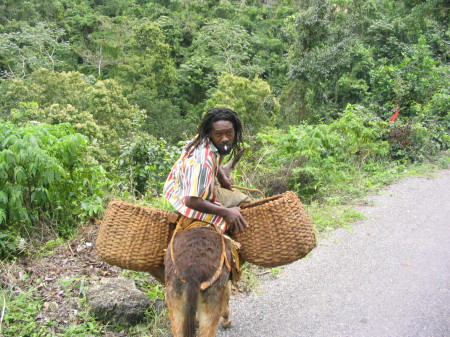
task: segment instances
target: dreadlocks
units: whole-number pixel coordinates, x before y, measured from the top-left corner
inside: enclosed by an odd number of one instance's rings
[[[236,113],[233,110],[225,108],[213,108],[206,113],[201,123],[198,128],[197,132],[197,136],[190,142],[186,148],[186,153],[188,153],[195,148],[204,141],[209,139],[212,128],[212,124],[215,122],[224,120],[229,121],[233,124],[235,135],[232,146],[233,146],[232,153],[233,157],[241,149],[242,141],[242,124]]]

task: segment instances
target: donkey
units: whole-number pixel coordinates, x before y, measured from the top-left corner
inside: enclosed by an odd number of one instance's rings
[[[196,325],[198,321],[199,337],[214,337],[217,332],[220,316],[223,316],[222,326],[227,327],[231,326],[229,302],[231,287],[229,265],[227,261],[232,261],[230,240],[225,239],[211,227],[195,227],[180,231],[175,234],[165,256],[165,273],[166,297],[172,329],[174,337],[195,337]],[[220,263],[225,259],[225,263]]]

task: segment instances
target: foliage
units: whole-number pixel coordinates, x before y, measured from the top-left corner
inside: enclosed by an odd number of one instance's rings
[[[68,124],[50,125],[32,123],[20,128],[9,123],[0,123],[0,208],[0,229],[8,231],[8,242],[15,237],[33,237],[43,228],[48,228],[62,235],[66,235],[73,231],[79,221],[95,216],[102,210],[102,195],[106,182],[104,170],[86,153],[86,138],[80,134],[75,133]]]
[[[428,160],[435,156],[440,152],[449,148],[450,144],[450,139],[448,131],[448,126],[435,121],[438,119],[432,117],[428,118],[418,118],[410,119],[407,123],[399,121],[389,126],[389,141],[391,145],[391,157],[396,160],[402,162],[420,162]]]
[[[338,81],[346,72],[352,68],[352,63],[356,61],[352,56],[353,51],[358,45],[358,38],[350,29],[352,25],[348,16],[342,16],[331,3],[325,0],[314,0],[305,8],[301,8],[295,16],[290,18],[288,25],[290,33],[293,37],[294,42],[291,48],[290,55],[291,65],[288,74],[289,78],[298,81],[296,85],[298,90],[296,100],[301,104],[296,104],[295,110],[300,110],[298,114],[306,116],[316,114],[317,109],[332,109],[338,107],[335,100],[335,88]],[[289,91],[293,90],[288,86]],[[321,112],[319,116],[325,114]]]
[[[7,256],[11,254],[15,254],[19,253],[19,242],[20,242],[19,238],[5,230],[2,229],[0,232],[0,256]],[[2,218],[2,222],[7,220],[6,219],[6,212],[2,209],[0,209],[0,214]]]
[[[154,23],[147,21],[143,21],[132,28],[128,34],[129,38],[123,46],[122,59],[116,65],[112,66],[109,75],[115,78],[121,84],[123,91],[130,103],[135,104],[145,111],[145,122],[143,128],[146,132],[158,138],[163,137],[172,142],[180,141],[184,136],[179,132],[190,125],[189,119],[183,116],[178,105],[179,101],[177,84],[178,74],[171,56],[171,46],[166,43],[163,31]],[[120,38],[120,31],[116,37]]]
[[[310,199],[344,195],[344,189],[355,194],[362,192],[362,188],[353,181],[359,177],[372,174],[380,163],[386,159],[389,152],[389,144],[384,140],[386,131],[385,123],[365,109],[360,107],[348,106],[344,113],[337,120],[330,124],[309,125],[305,124],[295,127],[291,127],[288,131],[274,130],[258,134],[258,151],[252,155],[253,167],[244,174],[253,182],[260,182],[267,179],[266,173],[273,179],[271,188],[281,192],[288,189],[294,190],[303,197]],[[273,194],[274,190],[265,194]]]
[[[192,136],[204,111],[214,105],[234,108],[243,119],[249,151],[238,167],[237,177],[246,185],[253,185],[272,195],[292,188],[306,201],[314,201],[310,207],[319,230],[327,230],[356,219],[359,215],[338,204],[360,195],[367,189],[381,186],[410,169],[410,163],[425,162],[450,147],[450,122],[448,4],[443,0],[400,0],[390,1],[368,0],[243,1],[91,0],[5,0],[0,5],[0,252],[1,257],[19,254],[29,239],[46,228],[63,235],[70,233],[77,224],[101,211],[105,200],[117,196],[167,209],[171,208],[160,195],[163,183],[180,150],[175,144]],[[7,293],[8,307],[18,307],[3,333],[32,336],[47,333],[37,330],[34,315],[42,303],[30,292],[20,292],[17,303]],[[63,335],[102,335],[101,327],[83,312],[82,324],[73,324]],[[395,122],[386,122],[397,108],[401,112]],[[252,271],[247,268],[248,284],[254,281]],[[448,163],[448,154],[439,160],[444,168]],[[334,206],[320,210],[319,201]],[[132,333],[143,335],[149,333],[135,328]]]
[[[71,63],[71,57],[70,46],[61,39],[65,31],[52,25],[47,25],[43,23],[39,23],[34,27],[27,24],[21,25],[17,31],[0,33],[0,77],[5,77],[22,78],[41,68],[47,68],[53,70],[60,70],[64,68],[66,62]]]
[[[42,0],[4,0],[2,2],[0,14],[0,25],[5,26],[12,22],[22,22],[27,21],[33,24],[44,21],[51,20],[56,20],[62,14],[64,9],[62,5],[64,1]]]
[[[185,87],[188,95],[193,95],[197,100],[204,99],[206,91],[216,84],[217,78],[224,72],[237,76],[254,77],[262,73],[262,69],[259,66],[251,64],[252,54],[252,45],[255,39],[240,25],[224,19],[215,19],[203,26],[193,41],[191,48],[193,53],[180,68],[183,87]]]
[[[442,43],[449,40],[444,31],[439,29],[443,6],[443,1],[426,1],[422,4],[405,1],[394,1],[389,3],[377,1],[341,1],[311,0],[299,9],[297,14],[287,19],[288,30],[294,40],[289,57],[292,65],[287,76],[296,82],[287,84],[282,102],[288,118],[292,115],[315,121],[328,118],[329,114],[336,109],[343,109],[347,103],[371,105],[375,111],[380,107],[380,116],[386,118],[396,104],[407,110],[414,102],[423,103],[436,89],[446,87],[437,80],[435,69],[441,63]],[[436,41],[439,46],[427,41]]]
[[[443,80],[448,59],[448,7],[443,0],[412,1],[312,0],[297,2],[288,0],[268,3],[196,1],[188,2],[120,0],[110,2],[81,0],[75,2],[66,0],[50,1],[20,0],[6,3],[0,16],[2,47],[0,66],[4,72],[31,75],[40,67],[63,71],[76,71],[90,76],[88,81],[94,84],[96,79],[113,79],[120,84],[113,95],[126,97],[129,103],[136,104],[144,111],[150,126],[144,127],[145,131],[157,137],[163,136],[154,125],[164,124],[168,140],[174,144],[183,137],[172,136],[184,125],[193,126],[201,114],[220,78],[224,72],[253,81],[256,77],[269,83],[274,100],[280,102],[281,119],[277,120],[277,126],[298,124],[305,120],[315,123],[334,120],[348,103],[369,107],[382,118],[388,118],[398,103],[404,115],[414,116],[413,105],[426,106],[434,95],[449,86]],[[45,95],[43,100],[20,100],[15,102],[36,102],[44,109],[50,104],[62,104]],[[10,95],[21,89],[15,86]],[[0,85],[10,88],[7,81]],[[2,110],[9,111],[18,104]],[[239,99],[246,99],[241,92]],[[70,104],[82,111],[76,104]]]
[[[130,138],[139,131],[143,117],[141,111],[135,106],[130,104],[123,94],[120,86],[114,80],[94,81],[93,85],[79,72],[58,73],[42,69],[23,79],[12,79],[4,82],[0,90],[2,96],[0,103],[3,108],[3,115],[5,119],[16,123],[27,122],[31,120],[36,120],[52,124],[70,122],[76,131],[87,135],[93,143],[98,141],[98,158],[104,162],[108,161],[107,155],[113,157],[117,155],[120,143]]]
[[[371,81],[373,89],[370,96],[373,103],[377,102],[379,106],[385,106],[383,117],[387,119],[394,106],[400,106],[402,109],[402,115],[409,116],[414,115],[414,110],[410,108],[416,104],[423,104],[438,91],[441,86],[445,85],[445,81],[440,78],[437,66],[437,62],[433,60],[431,52],[424,39],[421,39],[417,45],[410,46],[409,50],[403,54],[403,59],[398,65],[389,64],[380,66],[371,72]]]
[[[255,134],[260,127],[274,125],[279,111],[279,104],[275,97],[272,95],[270,87],[266,82],[258,78],[251,80],[226,73],[223,73],[218,80],[217,89],[212,92],[211,96],[206,103],[205,109],[221,106],[228,107],[237,111],[245,127],[249,134]],[[243,91],[247,94],[242,95]]]
[[[129,38],[124,46],[126,50],[121,61],[111,71],[111,75],[116,78],[121,83],[128,95],[134,96],[136,91],[144,91],[154,97],[164,98],[171,97],[177,93],[175,86],[176,76],[176,70],[170,56],[171,48],[165,41],[165,37],[162,31],[155,23],[146,21],[135,25],[129,34]],[[117,33],[121,34],[122,30]]]
[[[193,43],[194,56],[200,57],[204,67],[214,70],[218,75],[224,71],[236,76],[240,76],[253,77],[259,74],[261,70],[256,67],[249,66],[248,63],[251,57],[251,37],[248,33],[242,26],[235,24],[228,20],[220,19],[216,19],[202,27]]]
[[[158,196],[162,191],[163,186],[172,166],[177,159],[181,152],[180,147],[170,146],[163,140],[157,140],[152,137],[141,137],[129,144],[123,146],[121,155],[118,160],[118,170],[122,181],[126,184],[122,188],[126,191],[130,191],[134,194]]]

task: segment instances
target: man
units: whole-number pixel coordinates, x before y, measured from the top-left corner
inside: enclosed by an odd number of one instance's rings
[[[237,207],[240,203],[250,201],[248,196],[238,191],[232,190],[230,182],[220,165],[224,157],[229,154],[238,152],[242,143],[242,124],[234,110],[223,108],[215,108],[208,111],[199,126],[197,136],[187,145],[180,158],[173,167],[166,181],[163,192],[165,197],[179,213],[189,219],[199,220],[217,226],[223,232],[229,230],[243,232],[248,225]],[[221,185],[216,187],[216,180]],[[218,200],[218,196],[222,196],[222,200]],[[226,203],[227,207],[222,206]]]
[[[217,234],[219,230],[223,232],[230,231],[243,232],[248,225],[236,205],[249,199],[246,195],[238,191],[232,191],[230,182],[220,165],[225,156],[239,151],[242,140],[242,124],[234,111],[223,108],[215,108],[207,112],[199,126],[197,136],[189,143],[172,169],[168,177],[163,190],[165,197],[181,215],[176,218],[177,225],[165,256],[165,272],[166,298],[172,330],[174,336],[194,336],[197,317],[200,336],[215,336],[221,315],[223,327],[227,327],[231,325],[229,302],[232,282],[237,282],[240,275],[240,263],[237,249],[240,245],[227,237]],[[211,230],[208,224],[214,225],[216,230]]]

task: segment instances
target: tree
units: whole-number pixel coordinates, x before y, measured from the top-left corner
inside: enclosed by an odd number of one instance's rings
[[[268,83],[258,78],[251,80],[226,73],[224,73],[219,77],[217,89],[212,90],[211,96],[206,102],[206,109],[217,107],[227,107],[236,111],[239,115],[248,133],[255,134],[261,127],[274,125],[278,116],[279,108],[279,104],[275,97],[271,94],[271,90]]]
[[[0,34],[0,76],[4,78],[12,77],[17,78],[23,78],[39,68],[47,68],[53,70],[58,70],[62,69],[70,54],[70,47],[68,43],[63,41],[62,38],[64,31],[50,24],[38,23],[34,27],[27,24],[21,26],[20,30],[8,33],[4,33]]]
[[[156,24],[147,21],[134,26],[129,39],[125,45],[127,52],[122,61],[115,66],[111,71],[111,76],[117,79],[118,82],[122,84],[126,91],[132,98],[137,91],[145,91],[147,95],[163,98],[171,97],[176,91],[175,83],[177,74],[171,56],[171,48],[165,41],[165,37],[162,31]]]
[[[0,3],[0,25],[7,26],[12,22],[27,22],[33,25],[39,22],[48,21],[55,21],[62,15],[63,9],[61,1],[57,0],[2,0]]]
[[[194,51],[194,55],[203,56],[208,65],[218,74],[224,71],[236,76],[245,76],[252,77],[259,74],[260,69],[251,66],[251,55],[252,49],[251,36],[240,26],[227,20],[216,19],[209,23],[202,28],[193,43]]]
[[[146,111],[146,121],[144,129],[151,134],[157,137],[163,137],[172,141],[180,140],[184,136],[180,132],[186,124],[186,120],[181,115],[180,108],[176,105],[180,101],[177,83],[178,72],[171,57],[171,47],[166,43],[163,31],[155,24],[147,21],[143,21],[133,27],[129,40],[125,42],[126,53],[120,63],[111,68],[109,75],[121,84],[130,102],[137,105]]]
[[[86,43],[81,43],[77,49],[78,54],[90,65],[96,68],[98,77],[101,78],[106,69],[123,61],[125,54],[125,43],[130,37],[131,24],[127,22],[123,23],[124,22],[115,23],[105,17],[99,17],[100,24],[99,29],[88,36]]]
[[[44,121],[50,123],[73,122],[78,131],[87,133],[92,141],[98,142],[98,146],[102,150],[99,154],[103,163],[108,162],[118,155],[120,144],[134,135],[142,132],[143,113],[134,105],[130,104],[123,94],[121,86],[113,80],[94,81],[91,85],[81,73],[76,72],[58,73],[43,69],[33,73],[25,79],[11,79],[3,83],[0,89],[0,110],[6,120],[16,119],[21,121],[32,120]],[[24,105],[19,102],[27,103],[36,102],[36,107]]]
[[[82,0],[77,1],[67,0],[60,0],[63,4],[65,10],[64,11],[59,25],[67,31],[68,39],[71,43],[83,43],[87,41],[87,36],[95,31],[100,24],[99,17],[95,10],[95,7],[91,7],[90,1]]]
[[[223,19],[217,19],[210,22],[200,29],[194,40],[191,49],[193,54],[180,67],[181,77],[181,81],[186,93],[186,98],[195,105],[205,98],[206,91],[215,85],[217,77],[224,71],[236,76],[251,77],[258,76],[263,70],[251,62],[253,54],[252,45],[252,36],[245,31],[240,25]]]
[[[358,38],[352,30],[352,22],[343,9],[335,6],[326,0],[314,0],[304,3],[305,8],[300,9],[297,15],[290,19],[289,29],[295,41],[290,51],[291,66],[287,77],[294,81],[286,86],[284,95],[283,104],[293,114],[299,116],[290,120],[298,120],[304,118],[323,119],[330,110],[346,107],[347,101],[340,104],[336,101],[336,85],[339,80],[346,72],[351,71],[353,65],[352,52],[354,47],[359,45]],[[298,95],[292,100],[292,92]],[[288,103],[293,101],[293,105]]]
[[[385,108],[382,117],[388,118],[395,107],[400,107],[403,116],[414,115],[414,106],[417,104],[425,104],[436,93],[447,85],[439,73],[438,62],[432,58],[432,53],[423,38],[418,44],[410,46],[408,52],[403,53],[403,60],[398,64],[385,64],[373,69],[370,73],[371,75],[371,86],[370,101]]]

